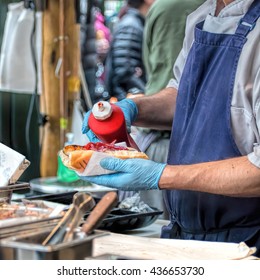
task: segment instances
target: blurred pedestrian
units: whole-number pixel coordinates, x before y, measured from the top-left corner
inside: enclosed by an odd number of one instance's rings
[[[106,67],[106,83],[107,89],[111,97],[116,97],[118,101],[124,99],[129,92],[135,94],[140,92],[144,92],[146,81],[146,76],[142,56],[143,33],[145,21],[145,17],[154,0],[128,0],[127,3],[128,7],[125,14],[117,24],[112,35],[113,36],[105,67]]]

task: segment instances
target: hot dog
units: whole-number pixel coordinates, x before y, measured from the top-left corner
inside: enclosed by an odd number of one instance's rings
[[[137,158],[148,159],[148,156],[144,153],[136,150],[132,148],[125,147],[112,144],[105,144],[100,142],[94,143],[91,142],[84,146],[76,145],[70,145],[66,146],[60,151],[59,155],[64,165],[71,169],[79,172],[83,172],[87,165],[94,151],[95,152],[101,152],[117,158],[124,159]]]

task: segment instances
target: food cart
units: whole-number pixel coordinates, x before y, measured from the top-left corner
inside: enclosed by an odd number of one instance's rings
[[[82,231],[95,209],[106,195],[116,191],[77,180],[71,184],[58,181],[56,176],[57,164],[57,152],[64,146],[65,136],[70,124],[69,107],[71,100],[78,96],[79,84],[79,47],[78,28],[72,6],[74,1],[59,0],[61,1],[50,1],[43,13],[43,51],[42,55],[43,89],[41,96],[42,111],[46,122],[42,128],[41,172],[42,178],[33,179],[28,183],[17,182],[6,186],[0,186],[0,192],[2,200],[0,211],[4,212],[8,211],[9,217],[0,221],[0,259],[7,260],[52,260],[56,259],[63,260],[115,259],[166,260],[215,260],[254,259],[255,248],[250,248],[244,243],[239,244],[162,239],[159,238],[162,225],[167,225],[170,221],[158,219],[162,211],[150,205],[151,209],[145,213],[137,211],[126,210],[119,207],[118,203],[105,204],[94,220],[90,231]],[[71,238],[64,241],[64,237],[71,228],[72,220],[63,220],[73,207],[73,197],[78,193],[86,193],[93,197],[97,206],[89,211],[85,211],[80,219],[74,225]],[[23,205],[24,201],[14,196],[12,192],[27,188],[29,192],[24,196],[33,206]],[[54,232],[60,234],[57,242],[51,244],[47,242]],[[50,210],[34,205],[35,200],[43,202]],[[62,227],[63,232],[59,233]],[[58,208],[61,212],[56,212]]]
[[[65,225],[69,227],[69,223],[62,223],[67,213],[72,210],[74,195],[90,195],[95,201],[95,207],[99,206],[103,197],[116,191],[97,186],[79,186],[75,187],[64,187],[66,191],[53,194],[39,193],[39,186],[36,187],[38,195],[31,195],[25,199],[29,208],[25,208],[22,204],[23,199],[15,199],[8,209],[3,202],[0,206],[0,213],[11,212],[13,216],[0,220],[0,258],[8,260],[14,259],[41,260],[55,259],[72,260],[80,259],[127,260],[206,260],[256,259],[252,256],[256,248],[250,248],[244,243],[237,244],[233,243],[206,242],[190,240],[159,239],[162,226],[167,225],[170,221],[159,219],[159,215],[163,212],[158,209],[152,208],[147,212],[136,212],[118,207],[118,201],[107,202],[101,207],[92,230],[87,234],[81,231],[88,218],[95,208],[85,212],[76,228],[72,239],[68,241],[61,239],[56,243],[44,243],[45,239],[56,229],[61,229]],[[24,183],[19,183],[4,188],[0,191],[2,202],[4,198],[10,202],[13,191],[27,188],[32,193],[33,187]],[[39,199],[43,203],[48,204],[49,210],[35,206],[35,202],[39,203]],[[86,189],[91,190],[92,187],[93,192],[87,192]],[[56,206],[56,213],[52,211]],[[37,215],[33,212],[37,210]]]

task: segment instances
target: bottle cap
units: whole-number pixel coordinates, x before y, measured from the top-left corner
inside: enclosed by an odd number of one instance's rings
[[[110,117],[112,113],[112,108],[109,102],[105,101],[100,101],[95,104],[94,105],[92,109],[93,117],[94,115],[95,119],[102,120],[104,120]]]

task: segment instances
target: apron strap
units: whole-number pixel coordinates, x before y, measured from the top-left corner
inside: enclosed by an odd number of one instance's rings
[[[253,30],[256,24],[256,22],[260,16],[260,0],[255,0],[250,7],[248,11],[244,17],[240,20],[236,31],[235,34],[243,37],[247,37],[248,33],[252,30]]]

